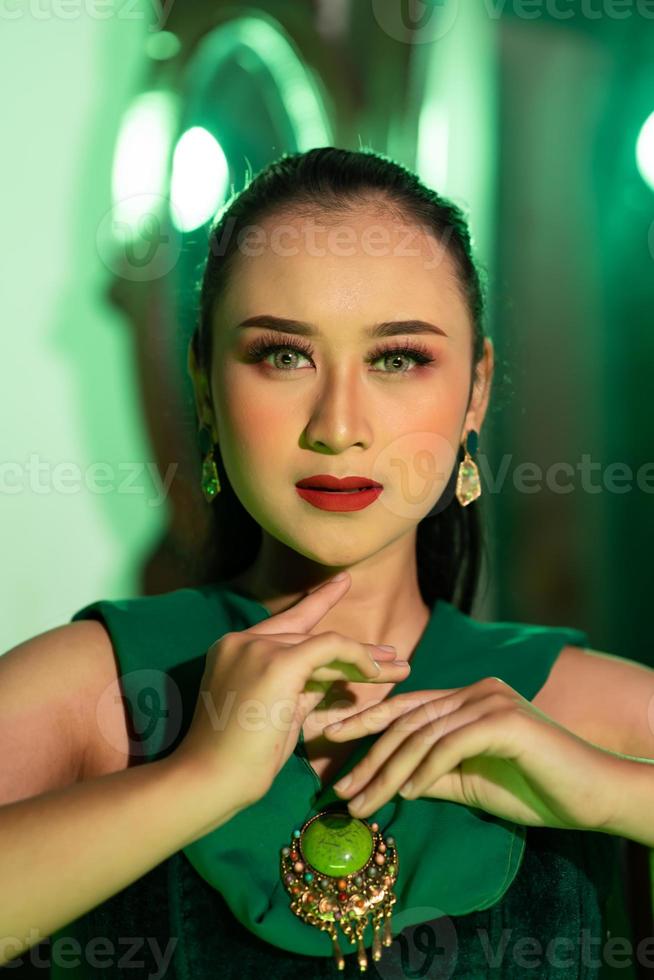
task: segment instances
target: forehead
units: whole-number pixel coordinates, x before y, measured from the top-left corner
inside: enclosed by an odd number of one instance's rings
[[[228,287],[220,304],[221,320],[236,323],[250,315],[265,313],[302,319],[322,325],[337,313],[357,321],[414,317],[448,322],[452,333],[469,330],[468,313],[454,262],[444,241],[439,241],[429,230],[388,209],[362,208],[353,211],[307,215],[279,214],[252,226],[240,239]]]

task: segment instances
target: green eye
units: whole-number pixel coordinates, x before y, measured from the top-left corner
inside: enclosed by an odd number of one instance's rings
[[[246,349],[248,357],[254,362],[258,362],[273,354],[283,351],[298,354],[311,359],[314,352],[310,344],[296,338],[279,339],[278,335],[265,335],[251,343]],[[435,358],[427,347],[420,344],[380,346],[370,353],[366,359],[367,363],[372,364],[383,358],[400,357],[410,358],[418,368],[434,362]],[[409,373],[417,368],[401,370],[382,370],[378,373],[389,374],[400,374]],[[285,371],[293,371],[293,366],[287,366],[276,370]]]

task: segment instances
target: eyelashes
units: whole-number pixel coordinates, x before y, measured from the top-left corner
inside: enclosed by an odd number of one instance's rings
[[[260,361],[270,354],[282,350],[298,352],[311,359],[314,352],[313,347],[302,338],[281,336],[277,333],[269,333],[263,335],[250,343],[246,347],[247,356],[254,362]],[[415,342],[411,344],[387,344],[376,347],[366,358],[367,363],[373,363],[381,357],[393,355],[413,358],[417,366],[411,370],[387,371],[378,372],[385,374],[403,374],[410,373],[436,360],[427,346]],[[291,372],[293,367],[277,369],[281,372]]]

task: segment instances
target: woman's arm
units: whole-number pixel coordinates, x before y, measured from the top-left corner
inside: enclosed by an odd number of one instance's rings
[[[406,692],[387,699],[344,720],[338,728],[326,726],[324,736],[340,741],[382,732],[369,751],[349,772],[350,779],[333,784],[338,794],[349,799],[348,806],[353,816],[366,818],[396,794],[408,799],[428,797],[462,803],[524,825],[601,831],[628,836],[649,846],[654,846],[651,814],[654,810],[654,759],[629,756],[594,745],[564,727],[496,676],[490,676],[460,688]]]
[[[0,965],[4,964],[137,880],[172,854],[235,816],[227,790],[234,778],[226,773],[217,791],[203,774],[180,763],[174,755],[162,759],[0,806]]]
[[[607,757],[607,778],[609,779],[615,803],[615,811],[607,822],[597,829],[603,832],[627,838],[638,842],[650,848],[654,848],[654,760],[610,753]]]
[[[566,645],[561,651],[545,684],[532,700],[533,704],[570,730],[592,743],[614,752],[637,758],[654,759],[654,670],[645,664],[600,651]]]

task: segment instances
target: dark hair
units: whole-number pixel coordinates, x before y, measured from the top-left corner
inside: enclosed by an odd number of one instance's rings
[[[209,252],[199,287],[198,321],[191,340],[198,365],[209,378],[212,355],[212,323],[216,303],[226,289],[238,255],[239,233],[270,215],[291,212],[295,215],[333,214],[366,205],[375,205],[427,229],[443,245],[453,260],[472,324],[472,346],[470,396],[484,348],[484,288],[473,257],[468,223],[459,207],[423,184],[414,173],[380,153],[369,150],[353,151],[329,146],[281,156],[262,170],[226,205],[209,231]],[[418,525],[416,552],[419,586],[424,601],[431,607],[439,597],[470,613],[480,577],[483,541],[479,499],[463,508],[453,495],[458,467],[464,455],[461,446],[452,475],[434,515],[424,518]],[[211,531],[209,581],[222,581],[235,577],[252,564],[259,548],[262,530],[236,497],[221,461],[219,447],[213,447],[222,490],[211,503],[213,522]]]

